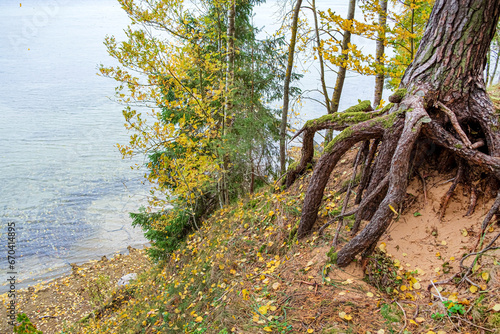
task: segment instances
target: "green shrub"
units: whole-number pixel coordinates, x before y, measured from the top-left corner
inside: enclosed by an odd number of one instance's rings
[[[17,320],[20,324],[13,328],[14,333],[19,334],[43,334],[43,332],[36,329],[36,328],[31,322],[27,315],[23,313],[21,313],[17,315]]]
[[[174,207],[167,212],[147,213],[144,208],[140,208],[139,213],[130,213],[131,218],[133,219],[132,226],[139,226],[143,229],[145,237],[151,242],[151,246],[147,251],[151,259],[155,261],[161,261],[167,258],[171,253],[177,249],[179,245],[193,228],[191,222],[192,218],[188,211],[179,209]]]

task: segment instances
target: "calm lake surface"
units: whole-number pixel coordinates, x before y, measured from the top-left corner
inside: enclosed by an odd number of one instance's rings
[[[79,263],[126,250],[126,246],[140,247],[146,243],[141,231],[131,227],[128,212],[135,211],[146,202],[147,186],[143,184],[143,171],[131,170],[130,165],[141,161],[122,160],[115,143],[126,143],[128,135],[123,126],[122,107],[111,100],[115,85],[113,81],[96,75],[98,64],[116,64],[107,54],[102,42],[107,34],[123,39],[123,31],[129,19],[114,0],[38,0],[16,2],[9,0],[1,0],[0,5],[0,248],[2,252],[0,263],[0,293],[6,291],[5,282],[8,274],[7,255],[7,224],[14,222],[17,228],[15,269],[19,288],[69,272],[71,262]],[[357,99],[372,99],[373,80],[351,76],[346,83],[341,109],[357,103]],[[255,24],[272,28],[275,21],[271,16],[277,9],[271,2],[256,9]],[[305,100],[298,123],[324,114],[322,106]],[[301,81],[304,90],[319,88],[314,67]],[[319,1],[317,6],[324,9],[341,1]],[[339,5],[334,9],[342,15],[347,9]],[[334,79],[333,75],[328,79],[332,87]]]

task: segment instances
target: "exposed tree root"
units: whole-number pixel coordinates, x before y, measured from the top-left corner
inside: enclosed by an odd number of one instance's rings
[[[490,221],[497,212],[500,206],[500,192],[498,192],[498,194],[494,203],[486,216],[483,221],[481,227],[482,231],[484,231]]]
[[[381,193],[386,191],[389,184],[389,175],[387,174],[374,190],[374,191],[364,198],[363,200],[358,207],[357,212],[361,212],[364,210],[365,206],[372,202],[374,198],[378,197]],[[351,231],[352,235],[354,235],[358,232],[361,220],[362,219],[357,217],[361,217],[361,214],[357,214],[355,222]]]
[[[459,164],[457,173],[455,179],[454,179],[452,184],[447,192],[443,197],[441,201],[441,206],[439,214],[439,220],[441,221],[443,218],[445,214],[448,203],[454,192],[457,186],[461,181],[463,177],[464,169],[464,164],[462,160],[459,160]]]
[[[452,125],[460,137],[462,141],[466,146],[467,148],[471,148],[472,144],[465,133],[462,129],[454,112],[452,111],[441,102],[439,100],[436,104],[442,109],[449,118]]]
[[[371,145],[364,164],[361,178],[356,198],[355,199],[355,204],[360,204],[362,197],[363,192],[365,189],[370,179],[371,174],[372,170],[372,163],[374,159],[380,140],[376,139]]]
[[[465,216],[469,216],[472,215],[475,209],[477,201],[477,191],[475,186],[473,185],[471,185],[470,196],[470,200],[469,207]]]
[[[424,204],[427,204],[427,193],[426,184],[424,176],[420,173],[420,171],[415,172],[417,173],[421,180],[422,181],[422,185],[424,197]]]
[[[424,107],[424,100],[419,96],[408,96],[399,105],[394,107],[389,114],[372,118],[345,128],[341,134],[330,143],[316,165],[307,190],[297,236],[301,238],[310,232],[315,222],[325,187],[331,173],[341,157],[353,146],[360,141],[365,142],[358,152],[354,165],[354,171],[347,188],[347,192],[341,214],[328,222],[320,228],[320,233],[331,223],[339,221],[333,244],[335,248],[338,239],[338,235],[343,224],[341,219],[347,215],[357,214],[353,229],[353,236],[357,233],[362,219],[370,220],[367,226],[337,253],[337,264],[342,267],[351,262],[357,254],[362,253],[362,257],[368,256],[374,249],[379,239],[391,222],[393,215],[392,208],[399,209],[406,194],[409,170],[414,167],[409,160],[415,161],[414,146],[423,135],[442,148],[451,152],[459,163],[457,174],[441,205],[440,218],[444,216],[448,202],[457,186],[463,179],[465,168],[472,165],[498,178],[500,174],[500,159],[478,151],[477,148],[484,145],[484,140],[477,140],[474,144],[466,145],[447,131],[436,121],[431,118]],[[362,175],[356,200],[360,201],[357,208],[346,213],[353,180],[357,173],[357,168],[364,154],[365,155]],[[331,126],[338,128],[346,124],[334,125],[330,119],[326,123],[315,121],[314,125],[303,131],[305,137],[320,128]],[[471,202],[469,206],[468,215],[474,209],[477,199],[476,189],[471,191]],[[426,194],[425,180],[420,173],[416,172],[422,180],[425,198]],[[367,152],[370,139],[374,141]],[[500,198],[498,204],[492,216],[500,206]],[[431,154],[424,150],[420,150],[426,154]]]
[[[439,157],[438,168],[447,171],[454,161],[460,161],[457,176],[443,200],[440,217],[444,215],[448,203],[458,183],[462,181],[465,171],[475,177],[481,172],[500,181],[500,120],[486,92],[483,76],[486,55],[500,15],[500,0],[487,0],[475,3],[473,9],[466,0],[437,0],[414,61],[408,68],[401,81],[401,88],[388,99],[395,104],[387,109],[372,113],[356,112],[343,116],[336,114],[308,122],[300,133],[304,133],[303,156],[297,167],[287,176],[286,185],[290,186],[313,158],[312,137],[318,129],[345,129],[328,146],[314,168],[305,198],[297,235],[299,239],[310,233],[315,223],[325,187],[332,171],[339,160],[347,150],[360,141],[375,140],[365,160],[362,176],[355,203],[359,203],[354,230],[356,232],[362,219],[370,221],[365,228],[344,246],[337,254],[337,265],[346,266],[359,254],[366,256],[371,253],[393,219],[393,210],[398,211],[406,195],[409,172],[426,160],[434,161]],[[500,191],[498,197],[482,225],[483,230],[500,206]],[[472,212],[476,202],[476,191],[471,189],[471,204],[468,211]],[[489,12],[490,19],[479,22],[474,18]],[[499,182],[490,182],[492,191],[498,191]],[[379,187],[387,176],[388,185]]]
[[[406,190],[408,181],[407,177],[410,163],[410,156],[414,145],[419,136],[422,125],[422,119],[429,116],[423,106],[423,99],[416,97],[408,99],[408,105],[414,108],[411,113],[406,113],[404,128],[400,138],[392,160],[389,175],[389,185],[386,196],[382,201],[369,224],[356,236],[337,253],[337,264],[340,266],[345,266],[349,264],[358,253],[367,250],[370,252],[375,246],[379,239],[390,223],[390,218],[393,214],[390,206],[397,208],[406,194]]]
[[[383,109],[375,112],[374,113],[369,101],[363,101],[361,103],[342,112],[330,114],[315,120],[308,121],[302,129],[296,133],[292,140],[302,134],[303,134],[303,140],[301,152],[301,159],[296,166],[291,166],[287,172],[284,184],[286,188],[290,187],[301,174],[306,170],[308,165],[312,162],[314,154],[314,135],[319,131],[327,129],[341,131],[354,124],[374,118],[381,115],[388,110]]]
[[[298,239],[306,236],[311,230],[316,220],[318,211],[328,179],[325,175],[329,176],[337,163],[344,154],[348,150],[356,143],[374,138],[381,138],[384,134],[387,117],[379,117],[374,119],[362,122],[354,125],[345,130],[340,134],[325,148],[325,152],[318,161],[315,167],[315,171],[312,176],[307,190],[302,217],[306,217],[304,222],[302,219],[297,233]]]
[[[349,202],[352,186],[356,177],[357,173],[357,169],[363,153],[366,149],[367,145],[366,146],[367,141],[365,141],[359,150],[356,157],[353,168],[353,172],[347,190],[342,208],[341,212],[341,216],[338,220],[338,224],[336,233],[331,246],[335,249],[336,247],[340,231],[344,225],[343,222],[343,216],[345,213]]]

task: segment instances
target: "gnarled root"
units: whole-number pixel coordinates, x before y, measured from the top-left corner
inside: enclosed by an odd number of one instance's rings
[[[464,163],[462,159],[460,159],[457,173],[455,179],[454,179],[452,184],[447,192],[443,197],[441,201],[441,206],[439,215],[439,219],[440,221],[443,219],[448,203],[454,192],[459,182],[462,180],[464,172]]]
[[[289,188],[302,173],[306,170],[308,165],[312,162],[314,154],[314,137],[317,132],[326,129],[341,131],[353,124],[371,119],[383,114],[388,110],[384,109],[374,112],[369,101],[363,101],[360,103],[342,112],[327,115],[318,119],[308,121],[304,126],[292,139],[292,140],[302,134],[303,134],[303,140],[301,152],[301,159],[297,165],[289,170],[284,181],[285,188]]]
[[[421,120],[428,115],[423,106],[423,100],[415,98],[410,105],[415,108],[411,113],[407,113],[405,119],[405,125],[393,157],[389,174],[389,186],[386,196],[380,204],[369,224],[363,230],[338,252],[337,257],[337,264],[340,266],[346,266],[353,260],[356,255],[363,251],[367,251],[369,253],[390,224],[393,213],[390,206],[397,208],[402,201],[406,192],[408,178],[407,178],[410,162],[410,156],[414,145],[419,136],[422,125]]]
[[[357,232],[362,219],[370,220],[366,227],[341,249],[337,254],[337,265],[346,266],[359,254],[365,257],[371,253],[382,235],[390,224],[395,210],[399,209],[405,197],[410,172],[424,161],[440,152],[445,151],[450,153],[450,160],[455,159],[460,164],[455,181],[443,200],[440,216],[444,215],[447,204],[458,183],[463,179],[464,169],[474,167],[473,172],[480,171],[485,172],[500,181],[500,158],[482,152],[491,150],[489,141],[497,138],[487,133],[490,129],[472,132],[470,126],[466,127],[467,133],[461,128],[460,138],[471,138],[466,145],[458,138],[457,129],[463,119],[457,118],[450,129],[452,133],[445,129],[447,117],[442,117],[431,107],[428,112],[424,106],[424,99],[422,94],[407,96],[386,115],[361,122],[347,128],[330,143],[316,165],[307,190],[297,235],[299,239],[310,233],[316,220],[326,184],[333,169],[347,150],[360,141],[374,140],[364,160],[364,166],[355,204],[360,204],[348,214],[356,214],[356,221],[353,227],[353,235]],[[341,215],[330,221],[321,228],[320,233],[329,224],[346,216],[347,207],[344,207]],[[490,217],[499,209],[500,203],[500,196],[489,214]],[[475,191],[472,190],[470,210],[474,207],[476,202]],[[480,138],[486,138],[488,149],[476,150],[485,144],[485,140]],[[416,149],[416,142],[424,145]],[[359,153],[355,165],[359,163]],[[441,147],[436,151],[437,146]]]
[[[323,195],[324,190],[332,171],[345,152],[358,142],[375,138],[381,138],[385,130],[384,125],[384,119],[380,118],[366,121],[352,126],[345,130],[340,134],[325,148],[325,152],[321,157],[316,165],[307,190],[307,194],[304,201],[302,216],[297,234],[298,238],[304,237],[310,232],[316,220],[318,211]]]
[[[376,139],[371,145],[364,164],[361,178],[356,198],[355,199],[355,204],[360,204],[362,197],[363,192],[365,189],[370,179],[371,174],[372,170],[372,163],[374,159],[380,140]]]

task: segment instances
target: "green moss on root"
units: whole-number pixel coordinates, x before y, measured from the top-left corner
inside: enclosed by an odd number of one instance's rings
[[[329,262],[333,264],[336,264],[337,262],[338,253],[334,251],[336,250],[334,248],[333,246],[327,254],[328,258],[329,258]]]

